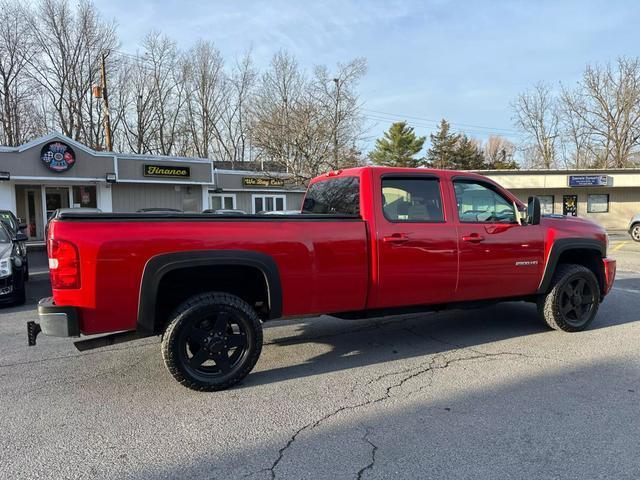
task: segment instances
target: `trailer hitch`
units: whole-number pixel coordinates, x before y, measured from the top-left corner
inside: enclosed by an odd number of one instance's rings
[[[31,346],[36,346],[36,341],[38,334],[42,331],[40,325],[34,321],[27,321],[28,345]]]

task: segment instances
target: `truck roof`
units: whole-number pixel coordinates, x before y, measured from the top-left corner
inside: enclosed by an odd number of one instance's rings
[[[477,178],[488,179],[481,175],[470,171],[452,170],[438,169],[418,167],[419,168],[397,167],[393,167],[368,165],[366,166],[349,168],[328,172],[316,178],[339,176],[360,176],[364,172],[370,170],[374,170],[386,173],[408,173],[413,172],[438,174],[438,176],[448,178],[454,176],[460,175],[468,177],[473,177]]]

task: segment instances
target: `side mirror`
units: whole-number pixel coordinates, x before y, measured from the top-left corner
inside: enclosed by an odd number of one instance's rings
[[[25,234],[21,232],[20,232],[16,234],[14,240],[18,242],[24,242],[28,240],[28,236]]]
[[[541,218],[541,208],[540,201],[538,197],[532,196],[534,197],[529,197],[528,201],[527,210],[527,223],[531,225],[539,225]]]
[[[18,229],[21,230],[25,230],[27,228],[27,224],[25,223],[21,223],[18,225]]]

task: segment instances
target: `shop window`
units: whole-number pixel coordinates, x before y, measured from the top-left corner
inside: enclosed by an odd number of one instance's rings
[[[73,200],[73,207],[76,208],[80,207],[87,208],[97,208],[97,203],[96,186],[72,186]]]
[[[554,195],[538,195],[537,197],[539,198],[541,206],[541,215],[550,215],[554,213]]]
[[[609,194],[589,194],[587,197],[587,213],[607,213],[609,210]]]
[[[229,210],[236,209],[236,196],[232,194],[226,195],[212,194],[214,195],[210,195],[210,208],[214,210]]]
[[[268,211],[282,211],[286,209],[286,195],[252,195],[253,210],[253,214]]]

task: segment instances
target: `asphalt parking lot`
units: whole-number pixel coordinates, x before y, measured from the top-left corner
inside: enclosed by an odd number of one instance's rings
[[[47,276],[35,275],[29,285],[29,302],[26,306],[4,309],[0,314],[0,478],[252,478],[256,479],[429,478],[640,479],[640,245],[621,235],[612,237],[611,255],[618,258],[618,279],[589,331],[573,334],[549,331],[538,321],[533,305],[510,303],[483,309],[348,322],[327,317],[266,324],[264,350],[254,372],[237,388],[217,393],[197,393],[179,386],[163,367],[157,339],[149,339],[80,354],[68,340],[40,337],[37,348],[26,346],[25,322],[35,316],[34,303],[48,292]]]

